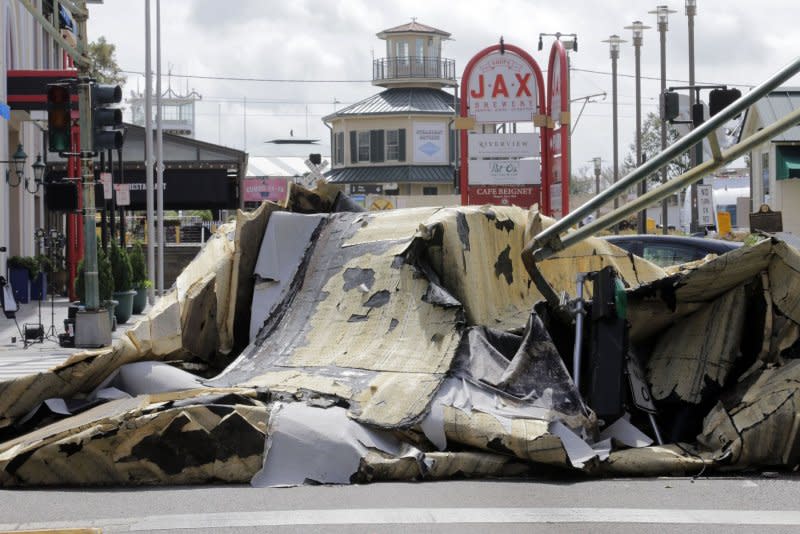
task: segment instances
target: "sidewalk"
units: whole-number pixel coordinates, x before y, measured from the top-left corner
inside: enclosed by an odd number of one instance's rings
[[[61,348],[57,335],[64,332],[64,321],[68,314],[69,299],[57,296],[52,302],[52,311],[50,299],[41,302],[41,320],[46,336],[43,342],[30,343],[26,348],[20,332],[12,319],[7,319],[0,311],[0,382],[13,378],[45,371],[64,362],[71,354],[88,350],[80,348]],[[39,324],[39,301],[31,301],[26,304],[21,304],[16,316],[19,327],[24,333],[24,324]],[[116,331],[112,332],[112,340],[120,337],[149,311],[149,304],[142,315],[134,315],[123,325],[118,325]]]

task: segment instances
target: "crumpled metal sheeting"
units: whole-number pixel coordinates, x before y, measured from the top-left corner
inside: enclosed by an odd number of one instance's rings
[[[131,341],[126,338],[120,338],[112,348],[89,351],[73,355],[67,362],[48,372],[25,376],[0,383],[0,429],[9,426],[28,413],[46,399],[55,397],[68,398],[77,394],[90,392],[115,370],[124,364],[139,361],[140,355]],[[159,358],[149,357],[154,360]]]
[[[527,211],[517,207],[483,206],[442,209],[425,221],[419,237],[424,240],[428,260],[448,291],[463,305],[469,324],[481,324],[500,329],[520,328],[525,322],[532,306],[541,296],[533,285],[521,259],[527,215]]]
[[[144,396],[113,401],[25,436],[6,445],[0,454],[0,486],[178,484],[224,482],[247,482],[259,468],[263,452],[268,405],[238,393],[210,394],[204,392],[191,400],[173,401],[172,395]],[[178,400],[187,394],[173,396]]]
[[[575,296],[576,288],[576,276],[580,273],[598,271],[607,266],[613,266],[628,287],[633,288],[664,278],[665,274],[664,270],[649,261],[634,255],[600,238],[590,237],[536,264],[543,277],[558,295],[565,290],[570,296]],[[530,243],[534,236],[554,223],[554,220],[532,210],[528,213],[528,220],[523,239],[525,243]],[[592,289],[591,284],[584,286],[584,298],[591,299]],[[533,251],[524,251],[530,260]]]
[[[449,441],[455,442],[491,452],[507,454],[522,459],[548,465],[568,467],[570,464],[565,450],[560,439],[549,431],[549,424],[547,420],[517,417],[504,421],[496,416],[475,410],[468,413],[456,407],[445,406],[443,411],[444,421],[444,429]]]
[[[415,267],[397,260],[397,256],[412,238],[419,223],[387,227],[381,235],[372,231],[368,240],[359,243],[359,233],[369,228],[376,215],[343,213],[332,215],[320,230],[298,273],[302,277],[296,291],[269,318],[255,342],[222,374],[209,383],[219,385],[271,386],[279,391],[311,389],[323,394],[339,395],[349,391],[350,415],[360,421],[383,427],[408,426],[421,417],[430,398],[449,369],[460,337],[461,311],[459,307],[443,307],[422,299],[431,283]],[[288,388],[274,378],[275,372],[285,376],[288,370],[296,373]],[[369,272],[367,276],[358,284],[351,283],[354,272]]]
[[[669,444],[669,445],[624,449],[611,452],[607,460],[599,463],[587,464],[587,472],[590,474],[608,476],[698,476],[711,469],[716,463],[710,454],[695,452],[687,445]]]
[[[800,430],[800,360],[791,360],[783,365],[766,367],[759,374],[752,374],[739,385],[734,392],[722,399],[705,418],[702,433],[698,438],[699,443],[711,450],[723,451],[731,455],[725,463],[738,469],[754,466],[776,466],[793,467],[800,463],[800,440],[797,435]]]
[[[455,478],[495,478],[515,477],[537,474],[545,470],[507,455],[476,451],[440,452],[425,452],[424,463],[413,457],[396,457],[377,450],[369,450],[361,461],[358,471],[352,478],[352,483],[365,483],[383,481],[440,480]]]
[[[704,398],[707,387],[712,383],[721,388],[740,353],[739,348],[745,316],[746,306],[745,288],[739,285],[666,330],[659,336],[648,363],[648,379],[653,397],[659,401],[674,395],[681,400],[698,405]]]
[[[235,230],[232,276],[229,297],[231,303],[226,320],[226,329],[232,333],[234,348],[242,349],[249,344],[248,325],[250,321],[250,307],[253,297],[254,284],[253,271],[258,257],[259,249],[255,244],[261,243],[265,229],[273,212],[285,210],[279,205],[268,201],[262,203],[257,209],[251,212],[245,212],[237,210]]]
[[[749,282],[769,266],[774,257],[772,240],[766,239],[752,246],[743,247],[729,252],[721,256],[695,263],[692,267],[677,274],[663,278],[645,286],[628,291],[628,319],[631,325],[630,338],[633,343],[645,342],[679,320],[693,313],[705,304],[714,300],[733,288]]]
[[[778,309],[795,323],[800,323],[800,252],[796,249],[783,242],[775,242],[773,246],[774,256],[768,268],[770,290],[773,302]]]

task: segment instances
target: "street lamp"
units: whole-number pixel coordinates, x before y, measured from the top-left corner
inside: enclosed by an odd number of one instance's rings
[[[12,187],[18,187],[22,182],[24,171],[24,165],[27,158],[27,154],[24,151],[22,144],[19,144],[17,149],[13,155],[11,160],[2,162],[7,164],[9,167],[6,172],[6,182]],[[13,173],[11,172],[13,164]]]
[[[685,10],[688,20],[688,42],[689,64],[689,85],[694,87],[695,83],[694,44],[694,20],[697,10],[697,4],[696,0],[685,0]],[[697,196],[697,183],[695,182],[690,186],[691,200],[691,215],[690,229],[693,233],[698,230],[698,220],[699,218]],[[695,167],[701,158],[702,143],[700,143],[689,151],[690,155],[690,167]],[[689,90],[689,98],[690,110],[693,110],[696,102],[696,90]]]
[[[617,63],[619,56],[620,44],[627,41],[620,39],[618,35],[611,35],[609,39],[602,41],[609,43],[610,53],[610,57],[612,61],[612,119],[613,141],[613,180],[615,184],[619,178],[618,159],[618,110],[617,87]],[[618,197],[614,197],[614,209],[619,207]],[[614,230],[616,234],[618,228],[615,224]]]
[[[633,44],[635,51],[635,93],[636,137],[635,141],[636,145],[636,166],[640,165],[642,161],[642,156],[641,137],[642,137],[641,124],[641,47],[643,43],[643,30],[651,28],[640,21],[634,21],[631,25],[624,28],[632,30],[633,38]],[[639,213],[637,224],[638,233],[642,234],[646,233],[646,209]],[[639,183],[639,196],[645,195],[647,189],[646,179]]]
[[[668,29],[668,14],[677,12],[664,5],[658,5],[655,10],[648,12],[651,14],[656,14],[658,30],[660,35],[660,76],[661,86],[660,90],[662,111],[661,116],[661,147],[662,151],[667,147],[667,126],[663,111],[663,95],[666,90],[666,33]],[[668,202],[666,199],[662,201],[662,234],[668,234]],[[662,167],[662,183],[667,182],[667,166]]]
[[[24,187],[29,193],[34,194],[38,191],[43,181],[44,172],[46,167],[42,160],[41,155],[38,155],[36,161],[32,166],[34,173],[33,183],[35,184],[35,188],[31,189],[29,185],[31,180],[24,176],[24,166],[27,159],[27,155],[24,150],[22,144],[18,144],[18,148],[12,156],[12,160],[8,161],[3,161],[10,167],[6,172],[6,181],[10,187],[18,187],[24,182]]]

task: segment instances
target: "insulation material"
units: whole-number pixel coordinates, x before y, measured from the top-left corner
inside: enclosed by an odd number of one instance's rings
[[[370,224],[363,214],[342,213],[331,215],[320,231],[301,268],[303,276],[294,293],[288,296],[267,321],[256,341],[222,374],[209,384],[220,386],[271,386],[280,391],[319,388],[316,393],[336,395],[348,390],[351,396],[346,398],[350,415],[360,421],[386,427],[411,424],[422,416],[428,402],[449,368],[459,340],[460,308],[442,306],[423,300],[430,283],[415,267],[400,260],[393,254],[399,243],[405,243],[412,237],[410,228],[389,227],[379,240],[343,246]],[[290,371],[296,372],[293,386],[286,388],[275,380],[275,374]]]
[[[182,305],[187,293],[192,285],[203,280],[208,273],[214,273],[214,294],[216,298],[216,314],[214,318],[219,342],[218,351],[223,354],[229,353],[233,345],[233,334],[228,328],[227,318],[230,301],[229,297],[233,270],[233,263],[235,228],[235,223],[229,223],[221,226],[205,244],[202,250],[192,261],[177,278],[175,284],[179,301]]]
[[[237,209],[233,262],[229,298],[231,302],[226,321],[226,329],[233,334],[235,348],[241,349],[249,344],[248,330],[250,307],[252,302],[254,285],[253,272],[264,233],[272,213],[285,209],[274,202],[263,202],[257,209],[251,212],[244,212]],[[258,249],[255,243],[259,243]]]
[[[319,215],[304,215],[285,212],[286,213],[275,213],[271,218],[264,235],[253,271],[257,281],[253,289],[248,342],[252,342],[268,317],[274,312],[276,307],[286,298],[307,250],[312,245],[312,237],[325,216]]]
[[[792,360],[784,365],[767,367],[761,372],[742,382],[728,398],[723,398],[706,417],[702,433],[698,438],[699,442],[710,450],[720,450],[727,453],[726,465],[733,466],[739,469],[754,466],[777,466],[796,467],[800,461],[800,441],[798,434],[800,430],[800,360]]]
[[[301,485],[308,482],[346,484],[351,482],[368,450],[375,449],[396,457],[408,456],[414,458],[422,458],[422,453],[415,448],[402,444],[400,440],[389,432],[370,429],[359,424],[348,417],[345,409],[339,407],[319,408],[299,403],[284,404],[278,403],[273,407],[268,428],[263,467],[254,477],[250,484],[257,487]]]
[[[141,484],[175,484],[248,481],[259,468],[263,451],[268,406],[250,396],[232,393],[203,393],[183,400],[179,394],[162,396],[157,399],[146,395],[113,401],[0,446],[0,486],[10,486]]]
[[[485,325],[499,329],[520,328],[525,322],[534,302],[541,298],[530,280],[521,259],[527,212],[517,207],[483,206],[479,207],[449,208],[440,210],[423,224],[419,237],[425,241],[424,248],[431,266],[450,293],[464,306],[468,323]]]
[[[659,401],[675,395],[678,399],[698,405],[706,396],[707,388],[711,387],[718,391],[725,382],[738,356],[746,309],[745,292],[743,285],[729,291],[662,333],[656,343],[648,364],[648,379],[653,397]]]

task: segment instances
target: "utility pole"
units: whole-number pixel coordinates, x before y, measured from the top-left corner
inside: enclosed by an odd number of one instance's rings
[[[657,15],[657,26],[660,36],[660,93],[662,96],[662,117],[664,116],[663,109],[663,95],[666,90],[666,33],[668,30],[668,14],[676,12],[665,5],[660,5],[654,10],[649,13]],[[665,198],[662,202],[662,234],[668,235],[668,200]],[[661,119],[661,151],[665,150],[667,146],[667,126],[666,121]],[[668,179],[667,174],[667,166],[662,167],[662,183],[666,183]]]
[[[689,85],[695,87],[695,67],[694,60],[695,56],[694,43],[694,18],[696,14],[696,0],[685,0],[685,10],[688,20],[688,42],[689,64]],[[693,183],[690,188],[691,200],[691,210],[690,233],[698,232],[699,228],[699,217],[697,193],[697,183]],[[693,168],[702,161],[702,142],[689,151],[690,155],[690,167]],[[694,110],[694,105],[697,101],[695,98],[695,91],[689,90],[690,106],[690,110]]]
[[[151,40],[151,29],[150,0],[146,0],[145,7],[145,94],[145,157],[146,179],[146,204],[147,238],[147,263],[148,275],[151,280],[155,280],[155,239],[154,202],[153,195],[154,191],[153,182],[153,140],[152,117]],[[148,300],[152,306],[155,302],[155,289],[152,285],[148,290]]]
[[[627,41],[620,39],[618,35],[611,35],[609,39],[602,41],[609,43],[610,53],[610,57],[612,61],[612,124],[613,146],[613,180],[615,184],[619,180],[618,155],[618,121],[617,76],[617,64],[619,56],[620,44]],[[619,200],[616,196],[614,199],[614,209],[616,210],[619,205]],[[618,233],[618,225],[614,225],[614,234]]]
[[[633,31],[633,44],[635,51],[635,71],[636,137],[636,166],[640,165],[642,161],[642,148],[641,143],[642,139],[641,112],[641,47],[643,43],[643,30],[651,28],[637,20],[631,25],[625,28]],[[646,227],[647,213],[646,209],[639,212],[637,223],[637,230],[639,234],[643,234],[647,233]],[[647,191],[647,181],[643,180],[639,185],[638,195],[643,196]]]

